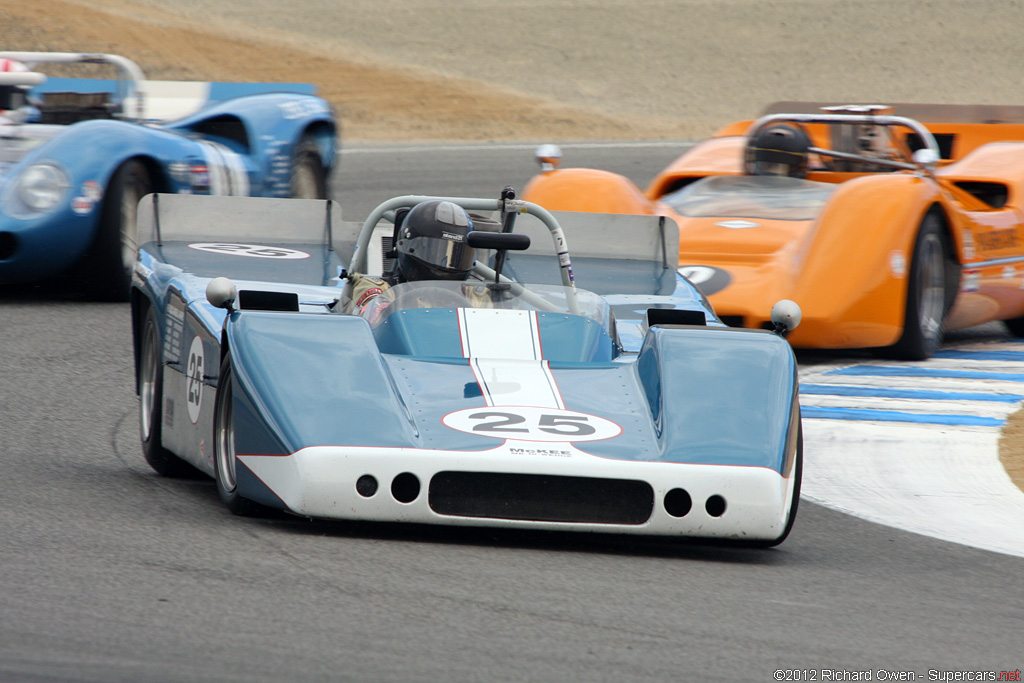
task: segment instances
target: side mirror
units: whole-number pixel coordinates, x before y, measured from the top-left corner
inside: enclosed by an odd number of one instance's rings
[[[535,151],[534,157],[540,165],[542,172],[546,172],[554,170],[560,165],[562,158],[562,154],[560,148],[554,144],[545,144],[538,147]]]
[[[774,331],[781,336],[784,337],[801,323],[802,315],[802,311],[798,304],[790,300],[785,299],[779,301],[772,307],[771,314],[771,320],[774,326]]]
[[[931,148],[922,148],[914,152],[913,157],[914,162],[923,167],[929,170],[934,170],[939,160],[939,156]]]
[[[209,303],[215,307],[225,309],[231,312],[234,308],[234,304],[237,299],[238,294],[236,285],[233,281],[225,277],[218,277],[211,280],[208,284],[206,290],[206,296]]]

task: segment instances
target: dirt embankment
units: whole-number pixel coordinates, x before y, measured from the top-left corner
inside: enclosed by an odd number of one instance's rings
[[[215,25],[200,28],[184,21],[186,27],[155,24],[58,0],[10,0],[0,7],[0,45],[4,49],[116,53],[139,62],[149,78],[172,80],[306,82],[317,84],[320,94],[334,104],[348,140],[434,140],[619,139],[660,137],[664,131],[546,100],[527,97],[467,80],[357,61],[320,56],[279,44],[273,46],[219,35]]]

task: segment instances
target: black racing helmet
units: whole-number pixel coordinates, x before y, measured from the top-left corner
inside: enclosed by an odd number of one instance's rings
[[[745,172],[749,175],[778,175],[802,178],[806,176],[808,168],[808,157],[811,144],[810,138],[803,129],[788,125],[775,124],[758,131],[748,142],[745,151]]]
[[[475,258],[475,249],[466,243],[466,237],[473,228],[472,222],[465,210],[453,202],[442,200],[426,200],[414,206],[405,217],[400,228],[396,247],[399,277],[403,281],[438,280],[465,280],[468,276]]]

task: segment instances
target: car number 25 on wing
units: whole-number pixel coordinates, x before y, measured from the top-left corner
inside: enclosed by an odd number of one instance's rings
[[[621,427],[615,423],[597,416],[559,409],[523,406],[496,406],[467,409],[451,413],[442,418],[442,422],[448,427],[462,432],[507,440],[550,442],[572,442],[601,440],[615,437],[622,433]]]
[[[220,243],[194,243],[187,245],[193,249],[214,253],[261,258],[294,259],[302,259],[311,257],[309,253],[283,247],[246,244]]]

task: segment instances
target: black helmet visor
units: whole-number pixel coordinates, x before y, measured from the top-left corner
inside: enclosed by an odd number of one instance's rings
[[[464,272],[471,269],[475,256],[475,250],[465,243],[465,235],[458,233],[442,233],[442,237],[418,236],[406,239],[407,243],[403,250],[409,255],[420,261],[435,267],[455,272]]]

